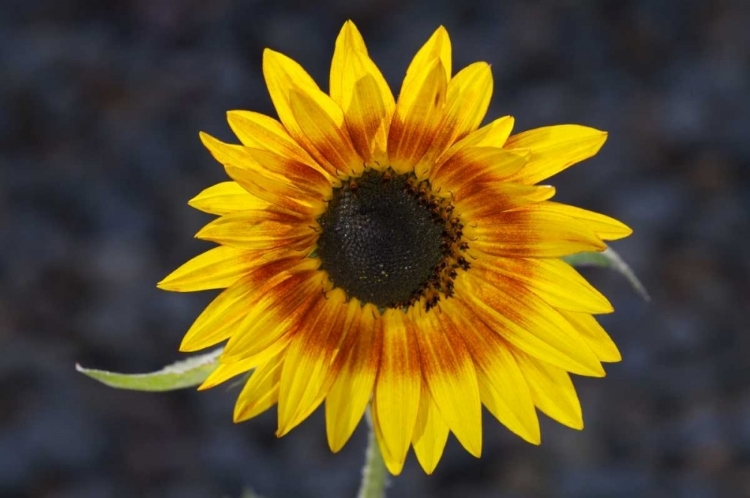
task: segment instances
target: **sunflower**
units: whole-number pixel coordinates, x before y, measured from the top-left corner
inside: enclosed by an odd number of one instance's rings
[[[584,251],[604,251],[604,241],[628,236],[632,230],[605,215],[550,201],[556,189],[537,183],[598,152],[607,134],[584,126],[564,125],[534,129],[511,136],[513,118],[505,115],[481,127],[494,86],[489,65],[479,61],[452,75],[449,33],[440,26],[412,59],[396,100],[353,22],[346,22],[336,40],[327,95],[294,60],[267,48],[263,55],[263,74],[280,120],[249,111],[229,111],[227,121],[242,145],[226,144],[202,132],[201,140],[232,179],[207,188],[189,202],[196,209],[219,216],[195,236],[220,244],[184,264],[158,284],[163,289],[183,292],[225,288],[192,324],[179,349],[191,353],[226,341],[218,367],[200,388],[211,387],[252,370],[236,402],[234,421],[246,421],[278,404],[278,436],[285,435],[325,402],[326,435],[332,452],[343,448],[369,406],[379,446],[390,473],[400,474],[410,447],[427,474],[436,468],[450,432],[475,457],[482,452],[482,405],[510,430],[533,445],[541,442],[536,408],[568,427],[583,428],[580,404],[568,373],[604,377],[602,363],[621,360],[617,348],[592,315],[614,311],[608,301],[560,257]]]

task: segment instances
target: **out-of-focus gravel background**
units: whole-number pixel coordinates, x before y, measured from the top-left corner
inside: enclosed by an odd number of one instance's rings
[[[607,379],[577,379],[588,427],[580,433],[543,420],[543,446],[529,446],[487,417],[484,456],[476,461],[452,440],[434,476],[425,477],[412,456],[388,496],[485,497],[750,497],[750,331],[748,327],[750,248],[750,2],[740,0],[604,1],[494,1],[330,0],[325,2],[154,0],[108,1],[6,0],[0,16],[0,493],[5,497],[105,498],[110,497],[238,497],[246,485],[268,497],[323,497],[354,496],[366,437],[362,427],[340,455],[329,454],[320,413],[285,438],[274,439],[275,413],[238,426],[230,422],[236,389],[150,394],[110,390],[73,371],[74,364],[132,372],[153,370],[180,358],[177,347],[184,331],[212,295],[169,294],[155,289],[155,282],[183,261],[209,247],[191,237],[210,218],[186,206],[187,199],[225,176],[196,138],[200,129],[230,140],[224,110],[251,109],[273,114],[260,68],[262,48],[270,46],[299,60],[325,88],[334,39],[345,18],[356,20],[376,60],[396,89],[412,54],[439,24],[447,25],[454,43],[455,68],[480,59],[492,63],[496,86],[490,116],[515,115],[518,130],[554,123],[582,123],[610,131],[609,141],[599,156],[553,179],[561,199],[617,216],[635,229],[634,236],[615,245],[652,291],[653,303],[645,305],[622,278],[603,269],[585,272],[611,298],[618,312],[603,320],[620,347],[625,361],[609,367]]]

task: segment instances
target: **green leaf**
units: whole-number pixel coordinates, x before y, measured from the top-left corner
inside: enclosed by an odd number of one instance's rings
[[[123,389],[142,391],[168,391],[196,386],[201,384],[218,365],[218,358],[223,350],[219,349],[209,353],[189,358],[175,363],[155,372],[142,374],[126,374],[86,368],[76,363],[76,370],[108,386]]]
[[[650,301],[651,299],[646,289],[631,269],[610,246],[604,252],[588,252],[580,253],[562,258],[567,262],[575,266],[592,266],[612,268],[624,275],[639,295],[646,301]]]

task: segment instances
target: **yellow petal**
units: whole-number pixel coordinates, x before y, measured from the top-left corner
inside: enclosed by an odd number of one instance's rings
[[[446,118],[441,133],[446,133],[451,138],[446,140],[446,144],[451,144],[458,139],[463,138],[478,128],[485,116],[492,96],[493,88],[493,79],[490,65],[485,62],[476,62],[466,67],[460,71],[449,81],[446,100]]]
[[[214,345],[228,338],[232,333],[234,328],[242,319],[247,312],[245,304],[248,299],[257,290],[257,283],[252,275],[234,284],[224,291],[207,306],[199,316],[188,331],[183,339],[179,349],[183,352],[192,352]]]
[[[482,438],[481,403],[475,370],[471,357],[458,331],[450,322],[438,320],[439,311],[423,313],[421,308],[410,308],[415,311],[413,318],[419,329],[417,335],[423,376],[433,398],[439,409],[443,419],[467,451],[478,458],[481,454]]]
[[[436,159],[435,164],[439,165],[449,159],[458,152],[467,148],[480,147],[493,147],[502,148],[510,134],[514,124],[514,118],[511,116],[505,116],[496,119],[490,123],[464,137],[454,144],[441,156]]]
[[[617,240],[628,236],[632,233],[632,229],[617,220],[599,213],[564,204],[553,202],[548,202],[536,206],[530,209],[559,213],[574,219],[584,224],[600,238],[603,240]]]
[[[220,363],[218,367],[214,370],[198,388],[198,390],[204,390],[212,388],[238,375],[249,372],[265,364],[286,350],[292,338],[291,335],[278,341],[270,347],[260,353],[232,363]]]
[[[463,149],[441,165],[433,169],[430,175],[430,181],[434,190],[445,189],[451,191],[458,202],[465,198],[470,197],[478,192],[486,197],[485,184],[488,181],[500,182],[521,169],[525,165],[527,157],[523,155],[493,147],[476,147]],[[496,212],[505,210],[498,208]]]
[[[264,209],[270,206],[269,203],[250,194],[238,184],[232,180],[226,182],[222,182],[206,189],[189,201],[188,204],[194,208],[207,213],[219,215],[227,214],[248,209]]]
[[[414,99],[414,94],[410,91],[412,86],[421,86],[420,82],[423,78],[423,74],[429,72],[434,60],[437,59],[444,73],[444,81],[449,81],[452,73],[452,62],[451,43],[447,30],[441,25],[431,36],[427,41],[418,51],[409,66],[402,84],[399,100],[406,99]]]
[[[302,191],[314,198],[322,200],[326,200],[330,197],[332,185],[328,177],[319,171],[303,163],[275,153],[270,151],[256,148],[248,148],[247,151],[258,163],[263,165],[264,170],[278,177],[283,177],[285,182]]]
[[[602,377],[605,373],[600,363],[578,332],[559,313],[530,291],[521,285],[504,288],[495,287],[485,280],[470,271],[460,274],[456,282],[456,295],[465,301],[478,317],[510,344],[536,357],[572,372],[587,376]]]
[[[613,309],[609,301],[583,278],[575,269],[563,261],[555,259],[494,258],[481,258],[475,261],[475,272],[496,286],[505,286],[510,279],[520,282],[555,308],[587,313],[611,313]]]
[[[443,312],[439,316],[441,322],[452,322],[459,328],[462,338],[474,361],[476,370],[481,401],[494,416],[511,431],[532,444],[540,444],[541,439],[539,423],[530,391],[511,351],[511,347],[475,316],[473,312],[458,300],[450,300],[439,304]]]
[[[583,421],[580,403],[569,374],[563,370],[532,357],[518,350],[513,350],[518,363],[528,384],[535,404],[541,411],[562,424],[575,429],[583,429]]]
[[[253,370],[257,365],[253,362],[248,362],[243,360],[242,361],[229,364],[219,364],[217,367],[198,388],[199,391],[210,389],[236,376]]]
[[[344,165],[330,163],[327,157],[321,154],[315,144],[306,134],[310,131],[303,129],[311,124],[306,122],[304,127],[299,123],[291,100],[294,93],[301,93],[314,102],[316,108],[321,110],[326,116],[326,126],[332,125],[343,131],[345,125],[343,113],[339,106],[326,94],[320,90],[315,82],[299,64],[284,55],[266,48],[263,59],[263,71],[268,89],[281,121],[292,137],[331,175],[336,176],[337,170],[349,174]],[[302,113],[306,118],[309,113]]]
[[[229,176],[251,194],[270,203],[276,211],[284,212],[289,214],[306,217],[312,219],[316,218],[326,211],[326,203],[309,192],[305,192],[296,185],[280,181],[270,176],[268,172],[230,166],[225,166],[225,170]]]
[[[442,456],[449,433],[449,429],[432,397],[424,385],[420,396],[419,411],[413,437],[413,445],[418,461],[427,474],[432,474]]]
[[[323,171],[310,155],[292,138],[282,124],[275,119],[262,114],[250,111],[235,110],[227,112],[227,120],[234,133],[246,147],[263,149]]]
[[[249,306],[258,296],[262,296],[270,289],[288,277],[290,272],[309,270],[314,264],[312,257],[302,261],[287,258],[267,263],[255,269],[223,292],[209,304],[195,321],[184,337],[180,346],[180,351],[187,352],[197,351],[216,344],[230,337],[242,320],[250,312]]]
[[[395,101],[388,85],[380,71],[368,55],[361,37],[349,21],[343,28],[336,45],[331,71],[331,97],[344,111],[345,121],[354,145],[362,158],[368,163],[387,164],[387,140],[390,123],[395,107]]]
[[[465,232],[470,240],[474,240],[472,247],[492,256],[509,257],[552,258],[564,256],[584,251],[602,251],[607,247],[587,226],[567,216],[554,212],[533,209],[523,205],[521,208],[486,216],[476,220],[476,226],[467,226]],[[531,208],[538,204],[530,204]]]
[[[321,309],[316,316],[311,316],[292,341],[286,353],[285,365],[282,372],[278,410],[278,425],[277,436],[283,436],[310,415],[324,399],[326,383],[331,365],[338,352],[345,331],[344,324],[347,315],[346,296],[344,291],[337,288],[328,293]]]
[[[171,273],[156,285],[161,289],[182,292],[188,292],[204,290],[225,288],[232,285],[253,268],[263,263],[264,260],[251,253],[234,248],[221,246],[212,249],[190,260]]]
[[[558,311],[574,326],[585,339],[596,356],[603,362],[617,362],[621,361],[621,355],[616,345],[610,337],[593,316],[586,313],[577,313],[559,309]]]
[[[216,160],[222,164],[229,165],[239,168],[247,168],[251,169],[262,170],[261,166],[248,152],[248,148],[241,145],[229,144],[222,141],[204,132],[200,132],[199,136],[202,142]]]
[[[300,187],[283,174],[271,171],[260,164],[256,159],[251,149],[238,145],[227,144],[205,133],[200,133],[200,137],[204,144],[218,161],[224,165],[227,174],[248,192],[254,196],[280,207],[288,211],[307,213],[321,208],[315,206],[316,200],[314,195]],[[318,204],[323,205],[322,201],[317,201]]]
[[[312,250],[317,235],[315,231],[298,218],[287,214],[267,210],[250,210],[229,214],[216,219],[208,224],[196,234],[196,238],[213,241],[223,245],[250,250],[270,250],[282,248],[294,249],[302,252]]]
[[[234,413],[234,422],[239,422],[247,420],[256,416],[265,411],[277,403],[278,399],[279,386],[281,371],[284,361],[284,354],[279,354],[255,370],[245,385],[236,402]]]
[[[228,363],[223,363],[227,366],[227,370],[222,374],[222,378],[230,374],[230,371],[238,371],[241,367],[245,372],[254,369],[262,365],[274,357],[280,354],[288,349],[289,345],[296,335],[297,329],[288,328],[277,335],[278,328],[284,327],[284,324],[274,329],[271,329],[269,335],[273,338],[267,339],[259,351],[249,356],[244,356],[240,359],[237,357],[220,357],[220,361],[228,361]],[[242,333],[241,330],[236,333]]]
[[[493,81],[490,66],[484,62],[479,62],[470,65],[463,69],[448,83],[446,98],[442,120],[436,131],[435,137],[416,170],[418,175],[424,176],[433,165],[436,158],[442,156],[453,143],[474,131],[478,128],[484,118],[492,96]]]
[[[290,95],[290,103],[293,115],[297,123],[309,142],[311,147],[340,173],[345,176],[357,175],[363,171],[363,160],[356,151],[344,122],[343,114],[340,109],[336,106],[338,113],[334,116],[306,93],[292,89]]]
[[[462,218],[466,220],[474,220],[491,219],[503,211],[515,209],[550,199],[555,193],[555,188],[550,186],[535,186],[493,181],[491,175],[486,174],[475,177],[481,188],[474,190],[468,182],[466,188],[462,189],[462,193],[471,195],[465,198],[456,198],[454,204],[460,211]],[[492,202],[487,202],[487,199],[492,199]],[[485,179],[489,180],[482,184]]]
[[[434,140],[435,133],[441,121],[447,88],[447,82],[444,69],[439,59],[433,59],[432,64],[426,66],[425,70],[415,75],[414,84],[408,87],[406,94],[404,89],[398,100],[389,131],[388,148],[388,154],[392,167],[399,173],[411,172]]]
[[[367,163],[377,169],[389,165],[387,150],[388,144],[388,134],[395,107],[395,103],[389,90],[383,90],[374,76],[368,74],[359,79],[355,84],[352,101],[346,109],[346,122],[356,148]]]
[[[344,109],[347,107],[342,104],[352,98],[347,98],[346,95],[351,93],[352,83],[359,78],[355,78],[352,82],[349,64],[349,57],[356,53],[362,54],[366,56],[368,54],[364,39],[355,25],[351,20],[347,20],[340,31],[335,43],[335,47],[330,70],[329,92],[332,99],[336,102]]]
[[[353,322],[353,328],[348,336],[354,340],[345,356],[344,361],[327,396],[325,405],[327,434],[329,446],[333,452],[338,452],[348,440],[359,423],[372,396],[373,388],[379,365],[382,346],[382,335],[380,326],[376,324],[377,311],[373,305],[369,304],[363,307]]]
[[[535,184],[558,173],[563,170],[596,154],[607,139],[607,133],[592,128],[576,125],[557,125],[530,130],[510,137],[505,144],[505,148],[529,148],[532,152],[532,156],[525,168],[512,177],[510,181],[527,184]]]
[[[389,447],[383,433],[381,421],[379,419],[377,407],[377,401],[374,397],[371,404],[372,425],[385,466],[392,475],[396,476],[400,474],[403,468],[406,458],[406,457],[395,456]]]
[[[338,329],[338,342],[334,345],[332,340],[330,342],[335,351],[328,367],[322,387],[319,391],[317,400],[312,403],[316,406],[320,404],[327,396],[349,358],[349,354],[352,350],[359,339],[356,335],[356,330],[362,320],[363,306],[356,298],[345,299],[338,317],[341,319],[335,325]],[[339,289],[333,288],[330,292],[344,292]],[[355,329],[354,333],[351,329]]]
[[[410,445],[417,418],[421,385],[421,374],[417,341],[416,336],[417,332],[401,310],[387,309],[382,318],[383,348],[380,367],[375,388],[374,405],[385,445],[390,456],[392,461],[385,461],[392,473],[397,474],[403,465]]]
[[[248,181],[242,181],[245,177],[236,180],[245,190],[264,200],[263,192],[267,190],[275,193],[282,192],[289,196],[300,198],[315,197],[323,195],[328,196],[331,185],[329,178],[319,171],[303,163],[264,149],[253,148],[225,143],[205,133],[200,132],[200,137],[204,144],[216,159],[227,167],[227,171],[231,174],[231,170],[238,169],[246,176],[251,175]],[[256,192],[257,188],[251,188],[247,185],[260,187],[260,191]]]
[[[317,315],[321,308],[324,300],[323,293],[324,289],[321,272],[315,271],[305,271],[269,279],[258,291],[253,300],[247,302],[247,313],[226,345],[220,358],[222,362],[229,363],[242,360],[261,353],[281,340],[286,340],[304,328],[306,322]]]

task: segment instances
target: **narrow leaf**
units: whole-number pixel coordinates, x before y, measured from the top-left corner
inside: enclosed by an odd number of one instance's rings
[[[575,266],[594,266],[611,268],[624,275],[639,295],[646,301],[651,301],[650,296],[644,286],[636,276],[632,270],[612,248],[608,247],[604,252],[586,252],[580,253],[562,258],[568,263]]]
[[[142,391],[168,391],[196,386],[201,384],[218,365],[218,358],[222,350],[218,349],[209,353],[192,357],[175,363],[155,372],[142,374],[126,374],[86,368],[76,363],[76,370],[108,386],[123,389]]]

